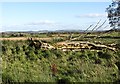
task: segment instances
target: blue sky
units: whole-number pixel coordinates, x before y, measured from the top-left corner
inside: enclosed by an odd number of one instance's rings
[[[112,2],[4,2],[1,4],[2,8],[2,31],[29,31],[46,30],[59,30],[66,29],[64,30],[75,29],[83,29],[83,30],[87,28],[90,24],[94,24],[95,25],[101,18],[101,24],[104,20],[108,19],[107,18],[105,10],[110,4]],[[105,26],[108,25],[108,21],[105,25]]]

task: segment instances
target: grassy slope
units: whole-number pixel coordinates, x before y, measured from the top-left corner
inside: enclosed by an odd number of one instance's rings
[[[14,81],[12,82],[61,82],[59,81],[69,82],[111,82],[115,81],[119,79],[119,65],[116,64],[120,62],[120,51],[114,52],[107,50],[103,49],[105,50],[98,51],[100,52],[94,51],[84,50],[80,52],[74,52],[70,51],[68,52],[64,52],[60,50],[49,50],[37,49],[33,46],[34,47],[29,46],[29,42],[27,41],[3,41],[2,44],[2,67],[2,71],[3,83]],[[102,42],[107,44],[107,43],[111,42],[112,41],[111,40],[101,39],[97,39],[100,40]],[[58,70],[57,71],[51,70],[51,66],[55,64],[56,66],[54,67]],[[119,43],[118,40],[113,40],[112,42]]]

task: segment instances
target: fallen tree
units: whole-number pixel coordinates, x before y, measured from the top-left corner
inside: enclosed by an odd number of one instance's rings
[[[58,49],[60,49],[64,51],[71,50],[77,50],[75,49],[79,50],[77,49],[83,49],[96,50],[108,49],[114,51],[116,51],[116,48],[114,47],[101,44],[98,44],[86,41],[81,41],[79,42],[66,42],[58,43],[57,46],[58,44]]]

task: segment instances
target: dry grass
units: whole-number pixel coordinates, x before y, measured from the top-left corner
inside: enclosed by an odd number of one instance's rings
[[[27,40],[29,38],[25,37],[12,37],[10,38],[0,38],[0,40],[14,40],[12,41],[19,40]],[[34,38],[32,39],[43,40],[51,40],[53,38]]]

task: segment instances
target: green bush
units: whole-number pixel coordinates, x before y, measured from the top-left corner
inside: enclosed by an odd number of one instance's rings
[[[112,56],[106,52],[98,52],[98,56],[99,58],[110,59]]]

